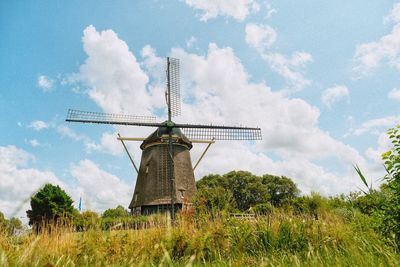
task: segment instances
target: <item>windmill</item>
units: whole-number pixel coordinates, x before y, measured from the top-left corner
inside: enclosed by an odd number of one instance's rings
[[[168,57],[166,71],[166,89],[165,93],[168,117],[166,121],[157,123],[155,117],[100,113],[75,110],[70,109],[67,115],[66,122],[73,122],[152,127],[158,128],[148,138],[137,138],[117,137],[122,143],[138,174],[133,197],[129,207],[132,213],[141,214],[147,214],[165,211],[169,211],[174,219],[176,209],[182,208],[183,204],[194,196],[196,189],[194,174],[189,151],[192,147],[192,143],[209,143],[195,166],[196,167],[214,140],[261,140],[261,129],[237,126],[207,125],[174,123],[171,118],[181,114],[179,59]],[[139,170],[135,165],[126,147],[124,140],[143,141],[140,147],[143,150]]]

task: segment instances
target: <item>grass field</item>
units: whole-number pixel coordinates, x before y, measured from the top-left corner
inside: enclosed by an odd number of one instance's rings
[[[0,235],[0,266],[198,266],[202,265],[213,266],[400,266],[400,255],[396,254],[391,244],[371,230],[369,218],[349,210],[339,210],[320,215],[318,220],[305,216],[290,215],[278,212],[251,220],[233,219],[225,215],[215,216],[203,215],[194,220],[192,216],[182,215],[173,226],[167,217],[151,219],[146,224],[147,228],[138,230],[128,229],[103,231],[98,226],[84,232],[75,232],[68,228],[56,228],[51,231],[37,235],[30,233],[20,236],[11,236],[4,233]]]

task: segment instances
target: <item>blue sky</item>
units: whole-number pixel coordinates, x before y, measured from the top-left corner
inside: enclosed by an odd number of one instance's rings
[[[181,59],[183,114],[177,121],[188,122],[239,124],[262,127],[264,140],[260,142],[220,142],[214,145],[195,174],[197,179],[208,173],[223,173],[235,169],[249,170],[257,174],[268,173],[292,177],[304,193],[316,191],[329,195],[357,190],[360,184],[350,164],[358,163],[375,182],[384,172],[378,155],[388,147],[385,130],[400,122],[399,110],[400,98],[399,74],[400,68],[400,3],[396,1],[321,1],[203,0],[155,1],[1,1],[0,6],[0,126],[0,209],[9,216],[15,213],[22,217],[25,211],[16,207],[47,181],[62,185],[76,202],[83,195],[85,208],[100,211],[119,204],[127,206],[133,191],[136,175],[116,138],[116,133],[137,137],[147,136],[152,129],[72,124],[64,122],[68,108],[139,115],[156,115],[160,121],[165,118],[163,63],[166,55]],[[129,143],[137,164],[140,160],[139,143]],[[192,152],[193,161],[197,159],[204,147],[196,146]]]

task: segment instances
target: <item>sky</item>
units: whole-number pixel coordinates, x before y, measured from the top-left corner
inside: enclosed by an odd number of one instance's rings
[[[182,116],[174,118],[176,122],[256,126],[262,128],[263,141],[220,141],[213,145],[195,172],[196,180],[210,173],[222,174],[234,170],[246,170],[258,175],[266,174],[283,175],[292,178],[303,193],[318,192],[327,196],[359,190],[362,186],[352,164],[359,165],[373,185],[378,186],[385,172],[379,155],[390,147],[385,131],[400,122],[400,2],[376,0],[332,1],[247,0],[93,1],[15,1],[0,1],[0,209],[7,217],[16,216],[26,220],[25,212],[29,207],[29,198],[47,182],[60,185],[73,199],[76,207],[82,196],[83,208],[100,212],[118,205],[129,206],[137,176],[117,136],[145,137],[155,130],[150,128],[70,123],[64,121],[69,108],[89,111],[154,116],[161,122],[166,119],[165,90],[165,57],[179,58],[181,65]],[[128,142],[129,149],[136,163],[140,162],[141,153],[138,142]],[[196,144],[190,152],[193,162],[199,158],[206,145]]]

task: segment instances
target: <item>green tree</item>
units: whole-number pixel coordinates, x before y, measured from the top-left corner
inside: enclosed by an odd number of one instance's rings
[[[73,212],[72,200],[70,196],[63,190],[59,186],[55,186],[51,184],[46,184],[43,188],[38,191],[31,199],[31,210],[27,210],[27,215],[29,219],[29,225],[31,225],[38,230],[43,226],[54,223],[60,222],[60,220],[71,217]]]
[[[252,173],[244,171],[233,171],[223,175],[228,179],[230,188],[232,192],[237,208],[242,211],[246,211],[251,207],[259,203],[264,203],[268,201],[270,197],[268,193],[267,187],[263,184],[261,178],[252,174]]]
[[[295,183],[289,178],[282,176],[281,177],[266,174],[260,177],[246,171],[234,171],[221,175],[212,174],[204,177],[196,183],[199,195],[203,196],[202,203],[209,207],[214,207],[232,210],[237,209],[241,211],[245,211],[257,204],[271,202],[269,203],[278,206],[288,202],[298,195],[299,191]],[[224,196],[218,196],[218,194],[224,194]]]
[[[270,196],[270,203],[275,206],[280,206],[285,203],[288,203],[297,196],[300,192],[295,183],[290,179],[284,176],[276,176],[267,174],[262,176],[262,183],[266,186],[268,195]]]
[[[204,186],[199,189],[196,194],[194,202],[195,207],[201,208],[205,208],[206,211],[214,213],[223,210],[232,210],[233,205],[233,197],[231,191],[220,186],[210,187],[206,187]],[[201,210],[197,210],[198,212]]]
[[[113,218],[128,217],[129,215],[129,213],[123,206],[119,205],[117,207],[113,209],[109,209],[105,210],[103,214],[102,215],[103,218]]]

